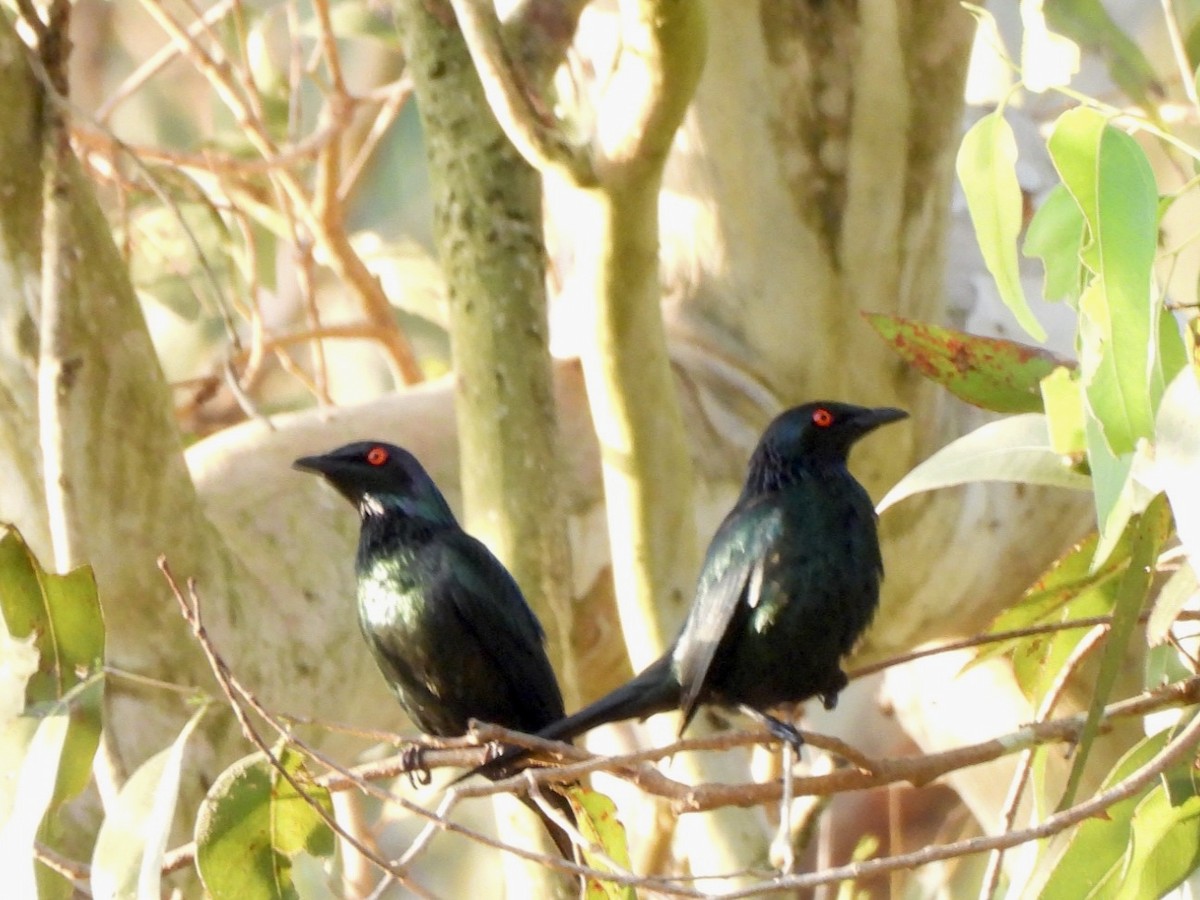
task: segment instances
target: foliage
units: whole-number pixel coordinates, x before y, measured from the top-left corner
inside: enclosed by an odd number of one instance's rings
[[[881,510],[921,492],[986,480],[1086,489],[1095,495],[1096,533],[1073,548],[994,621],[977,658],[1009,657],[1021,688],[1047,721],[1065,684],[1087,654],[1098,655],[1087,715],[1054,737],[1078,742],[1069,785],[1052,793],[1043,780],[1034,787],[1039,809],[1078,810],[1078,786],[1096,736],[1113,713],[1117,676],[1155,644],[1143,686],[1164,706],[1197,701],[1165,690],[1195,679],[1195,648],[1184,628],[1200,562],[1200,417],[1194,303],[1184,317],[1185,335],[1167,299],[1164,271],[1174,253],[1158,239],[1164,214],[1196,184],[1160,189],[1146,147],[1190,164],[1200,155],[1153,113],[1114,109],[1050,81],[1076,104],[1059,117],[1045,145],[1061,180],[1027,224],[1017,174],[1017,146],[1003,106],[975,123],[964,139],[957,166],[987,265],[1017,322],[1038,342],[1045,334],[1022,282],[1019,248],[1045,268],[1045,297],[1069,305],[1075,314],[1077,364],[1038,347],[882,314],[867,319],[904,360],[961,399],[1003,416],[949,445],[912,471],[880,504]],[[132,271],[151,316],[169,312],[187,321],[188,335],[225,335],[232,394],[249,407],[283,408],[309,399],[336,400],[318,338],[364,341],[376,351],[379,389],[417,377],[410,337],[427,372],[446,367],[442,283],[428,254],[412,236],[391,242],[373,231],[380,214],[368,161],[402,115],[408,84],[399,77],[352,101],[338,69],[333,33],[398,65],[395,35],[363,3],[343,3],[331,24],[314,8],[299,16],[297,45],[324,62],[295,80],[274,50],[280,10],[249,10],[213,38],[230,58],[244,61],[249,80],[233,78],[225,67],[198,67],[223,97],[211,164],[178,148],[160,158],[147,151],[135,162],[132,186],[92,155],[93,175],[128,190],[120,228]],[[335,870],[329,786],[340,779],[383,802],[406,806],[403,791],[383,792],[374,782],[409,770],[403,760],[387,772],[340,772],[257,708],[284,735],[269,755],[261,747],[218,777],[198,814],[182,811],[196,833],[194,854],[167,852],[186,749],[203,707],[171,744],[132,773],[98,828],[86,877],[95,896],[158,896],[171,866],[192,863],[212,897],[297,897],[301,859]],[[3,797],[0,857],[20,892],[62,895],[66,879],[32,863],[35,831],[43,850],[56,847],[59,809],[86,786],[101,730],[99,695],[105,629],[90,572],[46,574],[14,531],[0,538],[0,601],[7,626],[8,718],[0,749],[17,787]],[[1075,896],[1084,884],[1100,895],[1156,897],[1196,870],[1200,801],[1189,761],[1163,762],[1193,719],[1190,711],[1129,749],[1092,798],[1112,802],[1063,827],[1042,852],[1035,877],[1043,896]],[[570,789],[585,845],[589,897],[628,897],[633,891],[629,847],[613,801],[594,790]],[[1063,3],[1051,23],[1107,55],[1119,81],[1150,109],[1159,91],[1137,46],[1092,3]],[[686,809],[775,800],[757,786],[735,785],[723,793],[671,782],[638,768],[645,760],[617,760],[607,766]],[[306,248],[290,334],[268,336],[262,298],[286,292],[277,259],[292,247]],[[223,384],[202,352],[189,361],[164,354],[197,393],[184,412],[193,435],[212,427],[204,407]],[[319,316],[330,287],[313,276],[316,256],[332,263],[360,312],[332,326]],[[339,103],[369,110],[375,122],[349,165],[340,158]],[[883,761],[863,760],[854,774],[918,782],[945,774],[938,760],[918,760],[898,775]],[[763,880],[762,891],[855,878],[859,869]],[[252,708],[215,654],[214,669],[230,705]],[[813,794],[839,790],[838,772],[811,780]],[[1012,828],[991,850],[1035,839]],[[1159,770],[1124,797],[1115,793],[1162,762]],[[396,310],[379,289],[377,275],[409,289],[388,291]],[[294,374],[280,390],[262,386],[282,370]],[[885,872],[911,863],[864,859]],[[203,61],[202,43],[192,40],[184,56]],[[348,238],[346,219],[371,222]],[[1153,603],[1145,640],[1136,626]],[[685,881],[655,886],[686,895]],[[1041,755],[1040,743],[1008,744]],[[945,845],[947,856],[978,849]],[[303,359],[296,345],[316,347]]]
[[[1068,553],[991,626],[993,635],[1019,634],[980,652],[979,659],[1005,654],[1011,658],[1020,684],[1042,716],[1048,714],[1081,661],[1095,646],[1097,615],[1106,623],[1086,721],[1065,788],[1037,798],[1039,808],[1069,808],[1075,801],[1093,742],[1117,678],[1155,642],[1170,639],[1168,679],[1194,677],[1196,647],[1185,624],[1167,622],[1195,601],[1195,576],[1200,560],[1193,524],[1200,473],[1200,370],[1195,361],[1197,321],[1193,302],[1179,321],[1168,304],[1162,278],[1171,260],[1160,239],[1161,214],[1195,185],[1192,180],[1162,197],[1144,145],[1200,159],[1200,153],[1155,120],[1072,94],[1077,101],[1051,128],[1045,147],[1062,182],[1045,197],[1025,232],[1024,251],[1045,266],[1045,298],[1066,303],[1075,311],[1078,367],[1042,362],[1035,349],[1011,342],[936,331],[925,324],[885,320],[881,334],[916,368],[967,401],[1001,414],[1020,411],[1019,400],[1038,410],[994,421],[944,448],[904,478],[881,503],[881,509],[921,491],[984,479],[1091,489],[1095,497],[1097,533]],[[1041,896],[1160,896],[1195,871],[1200,859],[1182,848],[1194,847],[1197,795],[1189,764],[1059,837],[1054,853],[1043,853],[1033,884],[1044,878]],[[1002,107],[974,124],[963,141],[958,170],[985,260],[1016,319],[1036,340],[1046,336],[1023,295],[1017,257],[1019,193],[1015,141]],[[1141,765],[1153,765],[1174,731],[1155,730],[1108,774],[1108,788]],[[1159,602],[1156,629],[1141,636],[1135,626],[1165,580],[1187,584]],[[1075,20],[1084,33],[1113,35],[1111,20]],[[1147,690],[1161,685],[1162,662],[1144,679]],[[1081,626],[1045,633],[1039,626],[1077,622]],[[1133,46],[1122,40],[1123,66]],[[1183,551],[1165,550],[1175,538]]]

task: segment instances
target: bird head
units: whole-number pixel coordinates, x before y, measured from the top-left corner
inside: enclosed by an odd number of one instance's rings
[[[326,454],[299,458],[293,464],[293,468],[322,475],[328,483],[360,510],[364,518],[372,514],[382,514],[390,511],[440,521],[453,521],[453,516],[445,499],[428,473],[411,453],[401,447],[378,441],[363,441],[345,445]]]
[[[799,465],[845,464],[850,450],[855,442],[878,427],[907,417],[907,412],[894,408],[869,408],[829,401],[817,401],[790,408],[775,418],[763,434],[751,460],[751,470],[758,468],[780,470]]]

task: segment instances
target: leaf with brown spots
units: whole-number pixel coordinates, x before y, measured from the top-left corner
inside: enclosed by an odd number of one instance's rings
[[[924,376],[940,384],[965,402],[991,411],[1003,413],[1042,412],[1043,404],[1038,383],[1058,366],[1074,368],[1075,363],[1061,359],[1042,349],[1008,340],[984,337],[888,314],[862,313],[863,317],[904,360]]]

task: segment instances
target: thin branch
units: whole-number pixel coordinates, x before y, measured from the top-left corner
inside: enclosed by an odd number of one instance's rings
[[[800,890],[822,884],[873,877],[901,869],[910,869],[943,860],[965,856],[1000,848],[1009,848],[1057,834],[1076,824],[1103,813],[1112,805],[1137,794],[1156,781],[1163,772],[1186,759],[1200,739],[1200,717],[1195,717],[1160,753],[1121,782],[1090,799],[1050,816],[1038,825],[1019,831],[991,837],[978,837],[942,845],[934,845],[912,853],[860,862],[819,872],[775,879],[750,889],[732,891],[718,896],[729,899],[756,896],[776,890]]]
[[[599,769],[641,787],[644,792],[670,799],[677,813],[699,812],[726,806],[749,806],[778,801],[782,791],[781,782],[689,785],[672,779],[644,763],[676,753],[690,742],[614,757],[597,757],[578,747],[541,741],[563,758],[583,760],[559,767],[539,768],[503,780],[460,788],[463,797],[486,796],[503,792],[521,792],[526,778],[555,783],[569,782]],[[1029,725],[1002,736],[942,752],[871,761],[869,772],[861,769],[838,769],[826,775],[796,777],[794,784],[795,795],[823,795],[878,787],[897,782],[907,782],[919,788],[954,771],[985,763],[1039,744],[1075,740],[1083,727],[1087,715],[1081,714]],[[1148,711],[1200,702],[1200,675],[1106,706],[1103,720],[1145,715]],[[744,741],[753,736],[734,736]],[[518,742],[514,732],[512,743]]]
[[[596,184],[596,175],[590,155],[584,147],[573,144],[547,110],[545,105],[532,101],[534,87],[524,82],[512,65],[503,43],[500,26],[492,3],[479,0],[449,0],[477,71],[490,107],[511,143],[530,164],[542,172],[556,171],[578,186],[584,187]]]
[[[1035,715],[1035,721],[1042,722],[1048,719],[1080,664],[1097,647],[1107,632],[1107,626],[1098,625],[1082,638],[1059,670],[1055,679],[1047,691]],[[1031,772],[1035,753],[1034,748],[1023,750],[1001,812],[1002,834],[1011,831],[1023,792]],[[989,857],[979,896],[981,900],[990,900],[998,889],[1005,848],[995,848]]]
[[[1112,625],[1112,615],[1099,615],[1030,626],[1022,628],[984,634],[902,654],[852,669],[847,674],[848,679],[853,680],[865,677],[883,670],[919,659],[964,649],[969,649],[1021,638],[1070,630]],[[1200,611],[1183,610],[1177,615],[1177,620],[1191,621],[1200,620]],[[1137,621],[1144,624],[1149,620],[1150,612],[1140,614]]]
[[[359,853],[403,884],[423,896],[431,896],[407,877],[403,871],[395,868],[341,826],[323,804],[317,801],[282,763],[253,726],[238,699],[239,692],[235,686],[233,677],[225,661],[215,652],[202,620],[200,599],[193,579],[188,579],[188,593],[186,598],[180,589],[164,557],[159,556],[158,565],[180,607],[182,615],[192,629],[193,634],[207,658],[245,737],[259,750],[274,768],[331,829],[356,849]]]

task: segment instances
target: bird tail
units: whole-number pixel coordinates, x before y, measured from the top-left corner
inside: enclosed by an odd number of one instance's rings
[[[665,654],[628,682],[573,714],[550,724],[537,733],[543,739],[568,741],[587,731],[604,724],[635,718],[641,720],[655,714],[673,709],[679,705],[681,693],[679,684],[671,670],[671,657]]]
[[[537,815],[561,855],[569,862],[577,859],[574,845],[568,833],[534,800],[528,796],[522,796],[520,801]],[[578,825],[574,811],[566,797],[551,785],[541,792],[546,802],[562,815],[573,825]]]
[[[660,658],[628,682],[575,713],[551,723],[536,733],[538,737],[548,740],[570,741],[576,736],[601,725],[633,718],[644,719],[654,714],[677,708],[681,694],[678,682],[671,670],[671,657],[667,655]],[[512,748],[464,774],[458,781],[479,773],[494,781],[510,776],[528,765],[534,751]]]

